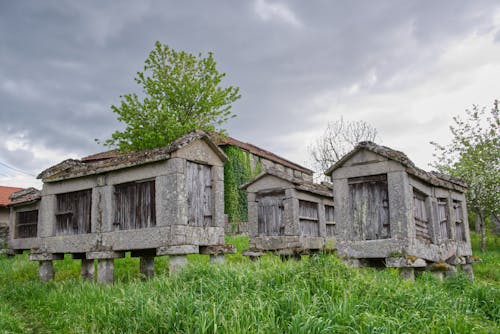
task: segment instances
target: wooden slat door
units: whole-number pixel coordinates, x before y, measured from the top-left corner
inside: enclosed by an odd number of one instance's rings
[[[188,161],[186,171],[186,182],[188,205],[188,224],[194,226],[212,226],[213,207],[212,202],[212,186],[211,167],[209,166]]]
[[[64,235],[83,234],[91,232],[91,211],[92,189],[60,194],[57,195],[56,231],[56,235]]]
[[[123,230],[132,229],[136,229],[152,227],[156,226],[155,193],[155,180],[148,180],[150,181],[133,182],[121,184],[115,186],[115,198],[114,221],[114,225]]]
[[[349,179],[350,213],[350,220],[354,227],[354,234],[362,240],[370,240],[390,238],[389,211],[388,199],[387,180],[386,175],[374,175],[376,176],[360,177]]]
[[[258,235],[275,236],[279,236],[284,235],[284,221],[283,216],[284,210],[283,201],[284,193],[279,193],[275,194],[271,194],[260,197],[257,199],[258,203]]]

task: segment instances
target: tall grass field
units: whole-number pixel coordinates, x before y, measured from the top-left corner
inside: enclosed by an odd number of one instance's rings
[[[0,255],[0,333],[500,333],[500,237],[491,237],[488,241],[488,251],[484,253],[477,251],[478,239],[474,236],[475,254],[484,261],[475,265],[476,280],[472,282],[459,273],[456,277],[440,281],[427,273],[420,274],[414,282],[403,281],[395,269],[376,270],[371,268],[353,269],[347,267],[333,255],[304,256],[301,261],[281,261],[279,257],[268,255],[255,262],[241,256],[241,250],[247,247],[247,238],[228,238],[227,242],[238,245],[238,253],[226,257],[226,264],[209,264],[207,256],[197,255],[189,257],[189,267],[169,278],[167,258],[156,258],[156,278],[145,281],[140,277],[138,259],[128,257],[115,261],[115,285],[103,286],[79,278],[80,261],[69,258],[55,262],[56,279],[49,283],[39,282],[37,262],[30,262],[26,254],[10,258]]]

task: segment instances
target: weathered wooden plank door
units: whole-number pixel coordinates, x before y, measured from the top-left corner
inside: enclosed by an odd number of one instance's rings
[[[429,213],[426,204],[426,195],[421,193],[414,190],[414,220],[415,224],[416,238],[428,242],[432,241],[431,240],[429,222]]]
[[[275,236],[279,236],[284,235],[285,229],[283,215],[284,211],[284,207],[283,203],[284,193],[274,193],[257,197],[258,207],[258,235]]]
[[[302,236],[308,236],[319,237],[319,222],[318,207],[318,203],[311,202],[307,201],[299,200],[299,223],[300,231]]]
[[[440,234],[442,239],[449,239],[448,226],[448,209],[447,200],[445,199],[440,199],[438,200],[437,213],[438,219],[440,227]]]
[[[67,193],[57,195],[56,230],[56,235],[62,235],[83,234],[91,232],[91,211],[92,189],[85,190]]]
[[[156,226],[155,193],[155,180],[147,180],[149,181],[132,182],[121,184],[115,186],[115,197],[114,220],[113,224],[123,230],[132,229],[136,229],[152,227]]]
[[[206,165],[196,163],[188,161],[186,171],[186,182],[188,206],[188,224],[194,226],[212,226],[213,207],[212,202],[212,186],[211,167]]]
[[[350,220],[354,226],[353,231],[356,237],[362,240],[370,240],[390,238],[389,212],[387,182],[387,177],[385,174],[372,176],[351,178],[348,180],[350,201]]]

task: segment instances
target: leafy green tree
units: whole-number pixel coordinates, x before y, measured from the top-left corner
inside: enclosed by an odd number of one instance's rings
[[[486,245],[486,217],[499,214],[500,208],[500,132],[499,101],[497,100],[489,113],[485,109],[474,105],[472,110],[466,110],[466,120],[457,116],[453,117],[454,125],[449,127],[453,136],[451,143],[443,146],[431,141],[436,150],[434,155],[437,159],[432,165],[440,171],[461,178],[470,185],[467,194],[468,207],[474,211],[479,217],[481,236],[481,248],[484,252]]]
[[[221,87],[220,83],[226,74],[217,72],[216,63],[211,52],[204,58],[201,53],[197,56],[183,51],[179,52],[157,41],[154,48],[146,59],[143,72],[138,72],[135,81],[143,87],[141,96],[135,93],[127,94],[120,96],[122,102],[117,106],[113,105],[111,110],[118,115],[118,120],[126,124],[124,131],[115,131],[110,138],[103,143],[107,146],[116,146],[123,151],[138,150],[164,146],[184,134],[196,129],[221,132],[221,125],[234,116],[231,111],[231,104],[241,97],[238,87]]]

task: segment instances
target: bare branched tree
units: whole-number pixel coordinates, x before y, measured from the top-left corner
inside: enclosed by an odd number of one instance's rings
[[[359,141],[375,141],[377,138],[377,129],[365,121],[346,121],[342,118],[335,121],[329,122],[323,134],[317,138],[313,145],[309,146],[314,171],[321,177],[324,171],[330,167],[344,155],[354,148]]]

